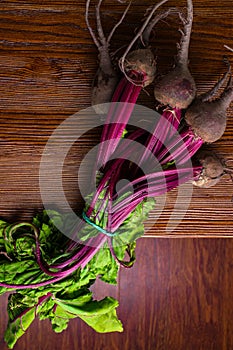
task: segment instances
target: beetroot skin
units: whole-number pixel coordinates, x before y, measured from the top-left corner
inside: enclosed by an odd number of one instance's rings
[[[166,75],[161,79],[156,81],[156,84],[154,88],[154,92],[156,99],[165,105],[167,105],[178,108],[183,109],[187,108],[193,100],[196,94],[196,87],[195,82],[190,73],[187,67],[178,65],[170,73]]]
[[[98,50],[99,54],[99,67],[93,84],[92,91],[92,95],[91,99],[93,108],[97,114],[106,114],[108,110],[108,106],[103,104],[110,102],[119,80],[118,73],[115,69],[112,63],[109,51],[110,42],[115,31],[122,22],[131,4],[129,4],[118,22],[106,38],[102,27],[100,12],[100,7],[102,3],[102,0],[99,0],[96,9],[95,13],[96,17],[96,23],[97,35],[93,30],[89,22],[89,9],[91,0],[86,0],[86,7],[85,18],[87,27],[94,42]]]
[[[145,75],[144,87],[152,83],[155,77],[156,69],[156,64],[154,56],[151,50],[149,49],[140,49],[130,52],[126,57],[126,59],[124,63],[125,67],[125,71],[136,71]]]
[[[226,116],[225,112],[217,105],[216,106],[212,103],[196,101],[185,114],[185,118],[187,122],[191,126],[194,133],[203,139],[206,143],[212,143],[218,140],[223,134],[225,130],[226,126]]]
[[[231,77],[228,84],[228,85],[223,92],[219,98],[211,102],[202,100],[201,97],[195,99],[193,103],[187,110],[185,114],[185,118],[186,122],[190,125],[193,131],[197,136],[201,137],[204,142],[208,143],[212,143],[218,140],[223,134],[225,130],[227,120],[226,111],[230,104],[233,98],[233,89],[231,85]]]
[[[208,188],[213,186],[216,185],[224,174],[224,169],[223,165],[221,161],[215,153],[211,150],[201,150],[196,154],[195,158],[200,162],[203,167],[203,169],[200,176],[198,180],[194,181],[193,182],[194,185],[200,187],[204,188]]]
[[[192,0],[187,0],[187,19],[180,14],[179,15],[184,25],[184,29],[182,32],[182,37],[179,45],[179,49],[177,55],[176,64],[174,68],[164,76],[162,78],[158,78],[155,82],[154,93],[155,99],[164,105],[168,105],[173,108],[186,109],[191,103],[195,97],[196,93],[196,87],[195,82],[190,72],[188,67],[189,61],[188,56],[191,33],[192,29],[193,15],[193,9]]]

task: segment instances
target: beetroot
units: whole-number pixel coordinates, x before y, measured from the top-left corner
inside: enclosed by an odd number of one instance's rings
[[[108,37],[106,38],[103,31],[100,15],[100,7],[103,0],[99,0],[96,10],[96,27],[98,35],[97,37],[89,23],[89,14],[90,0],[87,0],[86,5],[86,23],[93,40],[99,52],[99,68],[95,77],[92,92],[92,105],[97,114],[107,114],[107,105],[103,105],[111,101],[119,79],[116,71],[113,66],[109,52],[109,44],[116,29],[122,22],[131,4],[128,5],[119,22],[114,27]],[[151,21],[152,18],[155,12],[160,6],[169,0],[162,0],[153,7],[143,26],[131,42],[119,62],[120,68],[130,82],[136,85],[144,87],[150,84],[154,80],[156,69],[156,65],[153,53],[149,48],[140,49],[130,52],[131,49],[136,42],[141,39],[146,41],[149,36],[154,25],[161,19],[166,17],[174,9],[170,9],[157,16]],[[132,77],[132,72],[138,73],[143,75],[146,79],[134,80]]]
[[[169,0],[162,0],[152,8],[141,28],[130,43],[127,48],[123,55],[119,61],[119,65],[121,70],[125,75],[130,82],[137,84],[137,82],[133,81],[129,75],[128,72],[134,71],[138,73],[141,73],[147,78],[143,80],[143,87],[148,85],[154,80],[156,69],[156,64],[155,60],[154,55],[150,49],[146,46],[145,48],[140,48],[130,52],[135,43],[139,44],[140,39],[144,45],[144,38],[148,45],[149,37],[152,29],[156,23],[170,12],[168,11],[158,15],[152,20],[152,18],[156,10],[162,5]]]
[[[138,44],[139,48],[135,50],[128,53],[124,62],[123,72],[127,72],[133,70],[140,72],[144,72],[147,77],[144,82],[144,87],[150,84],[154,81],[156,70],[156,63],[154,55],[149,47],[149,41],[152,31],[157,23],[161,20],[167,17],[171,14],[177,14],[178,12],[177,8],[170,8],[157,14],[154,18],[150,20],[151,16],[154,12],[163,2],[158,3],[152,10],[149,16],[140,31],[136,36],[139,37]],[[145,28],[145,23],[147,24]],[[129,51],[127,48],[127,52]]]
[[[194,181],[193,182],[194,185],[200,187],[204,188],[208,188],[213,186],[218,183],[221,178],[224,174],[224,166],[222,162],[216,154],[211,150],[200,150],[195,156],[195,157],[201,164],[203,168],[198,180]]]
[[[154,93],[156,100],[157,100],[164,105],[168,105],[174,108],[186,109],[190,105],[194,98],[196,94],[196,87],[195,82],[188,68],[188,54],[191,34],[193,18],[193,9],[192,0],[187,0],[187,19],[184,19],[180,13],[180,17],[184,25],[184,31],[182,32],[182,36],[177,57],[176,64],[173,70],[161,78],[158,78],[155,82]]]
[[[212,95],[219,83],[208,93],[200,96],[194,100],[192,104],[187,110],[185,115],[185,119],[187,123],[191,128],[193,130],[194,134],[201,138],[204,142],[211,143],[217,141],[223,134],[225,130],[226,126],[226,111],[230,104],[233,99],[233,95],[232,78],[230,77],[228,84],[219,98],[214,100],[210,102],[207,98],[212,96]]]
[[[131,42],[119,62],[119,64],[124,74],[116,88],[111,100],[111,102],[123,102],[129,104],[120,104],[115,108],[114,103],[110,106],[109,110],[106,114],[106,118],[101,138],[97,160],[97,165],[101,167],[105,165],[109,158],[116,148],[119,141],[122,137],[125,128],[133,110],[138,97],[142,88],[146,86],[153,81],[155,74],[155,70],[156,68],[154,56],[150,49],[147,48],[131,51],[132,46],[138,41],[150,21],[156,10],[158,7],[169,0],[163,0],[154,6],[142,27]],[[93,106],[97,112],[99,108],[109,107],[109,105],[103,105],[99,106]],[[103,141],[107,139],[110,140],[110,146],[106,148]],[[102,28],[98,20],[99,14],[97,15],[97,28]],[[102,86],[97,86],[99,95],[101,95]],[[104,102],[110,102],[109,100]],[[106,53],[105,47],[104,52]],[[93,38],[94,41],[95,36]]]
[[[97,114],[106,114],[107,110],[105,105],[100,105],[102,104],[110,102],[118,82],[118,75],[112,64],[110,55],[109,51],[109,47],[110,41],[116,29],[120,25],[124,18],[130,6],[130,3],[127,7],[120,20],[113,28],[107,39],[104,34],[100,17],[100,7],[103,0],[100,0],[96,8],[96,17],[98,37],[95,34],[89,23],[89,12],[90,0],[87,0],[86,5],[86,10],[85,17],[87,26],[94,42],[99,52],[99,67],[93,84],[91,101],[92,105],[95,110]]]
[[[125,66],[124,68],[126,73],[131,72],[129,71],[134,71],[143,73],[146,77],[146,78],[143,83],[144,87],[152,83],[155,77],[156,69],[156,64],[154,56],[151,50],[149,49],[136,49],[138,50],[131,51],[126,57]],[[128,79],[129,79],[129,75],[127,74]],[[132,79],[129,80],[132,81]]]

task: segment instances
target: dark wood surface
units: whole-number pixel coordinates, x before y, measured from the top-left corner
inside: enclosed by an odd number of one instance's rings
[[[233,251],[233,239],[159,239],[149,238],[138,241],[136,265],[130,270],[121,270],[119,278],[118,288],[99,284],[95,290],[96,297],[103,297],[107,294],[118,298],[120,305],[117,312],[124,325],[124,333],[98,334],[93,331],[80,320],[71,320],[68,329],[60,334],[54,334],[48,321],[35,322],[17,344],[14,350],[80,350],[134,350],[229,350],[233,348],[233,326],[232,322],[233,314],[233,285],[232,281],[233,267],[232,261]],[[7,317],[5,309],[6,303],[1,298],[0,331],[1,336],[0,344],[1,350],[7,349],[3,342],[2,337],[7,321]]]
[[[97,67],[97,52],[84,22],[85,1],[73,0],[19,1],[8,0],[0,2],[0,141],[1,148],[0,161],[0,217],[11,222],[21,219],[30,219],[34,212],[43,208],[39,186],[39,169],[41,154],[50,135],[63,120],[90,105],[91,84]],[[150,238],[141,240],[138,245],[138,264],[131,270],[121,270],[118,289],[98,286],[96,291],[97,295],[109,292],[120,299],[119,315],[124,322],[125,330],[123,334],[97,335],[80,321],[71,321],[68,331],[55,336],[47,322],[35,323],[15,349],[83,349],[92,350],[109,349],[170,350],[233,349],[232,326],[233,311],[232,298],[233,291],[232,272],[233,240],[229,239],[179,239],[175,240]],[[173,225],[177,222],[181,214],[187,212],[181,223],[171,233],[167,228],[177,196],[177,190],[167,195],[165,207],[157,221],[158,206],[151,215],[147,227],[151,227],[146,234],[159,237],[178,236],[233,236],[232,198],[233,186],[232,180],[226,176],[218,186],[208,190],[194,189],[191,202],[187,211],[187,199],[184,192],[180,194]],[[233,46],[233,6],[229,0],[194,0],[194,23],[190,54],[190,65],[200,93],[209,89],[226,70],[221,58],[227,54],[233,63],[233,55],[223,48],[224,43]],[[64,174],[65,190],[71,206],[78,211],[82,209],[83,202],[77,182],[77,170],[84,156],[99,140],[101,130],[94,130],[85,135],[74,146],[67,160],[69,166]],[[176,51],[176,43],[179,39],[177,20],[172,18],[160,24],[152,45],[157,48],[159,73],[171,67]],[[127,20],[117,33],[113,45],[113,51],[126,44],[132,38],[135,28],[139,27],[145,8],[155,2],[151,0],[143,1],[135,0]],[[233,150],[233,107],[228,110],[228,121],[226,133],[213,147],[225,158],[228,166],[233,168],[232,154]],[[116,1],[105,0],[103,7],[103,19],[107,32],[120,16],[125,6]],[[6,299],[2,298],[0,319],[1,349],[6,349],[2,337],[6,322]],[[154,104],[153,97],[143,92],[138,102],[152,108]],[[166,6],[185,5],[185,1],[179,2],[172,0]]]

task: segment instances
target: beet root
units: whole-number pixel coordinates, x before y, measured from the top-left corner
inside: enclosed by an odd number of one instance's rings
[[[150,13],[145,22],[141,28],[127,48],[123,56],[120,61],[120,67],[122,71],[127,77],[129,80],[137,85],[137,82],[132,81],[129,76],[127,72],[135,71],[139,73],[142,73],[145,78],[143,81],[143,87],[147,86],[153,82],[155,78],[156,70],[156,61],[153,52],[148,47],[149,43],[149,39],[152,31],[156,24],[161,20],[165,18],[171,13],[176,11],[172,8],[162,12],[158,14],[152,19],[153,15],[158,8],[168,0],[161,0],[157,5],[153,6],[152,11],[150,8]],[[135,42],[137,42],[138,49],[131,51],[130,50]]]
[[[162,0],[153,6],[150,12],[142,26],[128,46],[123,55],[119,61],[119,67],[126,77],[130,82],[143,87],[148,85],[154,80],[156,68],[156,64],[154,56],[151,50],[147,47],[138,49],[131,52],[131,50],[135,43],[138,43],[138,41],[142,41],[143,44],[147,46],[150,34],[153,27],[159,20],[167,16],[168,11],[164,12],[156,17],[151,23],[151,21],[154,14],[159,7],[169,0]],[[145,78],[142,83],[133,81],[127,72],[131,72],[136,71],[143,74]],[[146,41],[144,44],[144,40]]]
[[[209,102],[203,102],[196,100],[193,104],[187,111],[185,115],[186,122],[190,125],[194,133],[195,134],[203,139],[206,143],[212,143],[216,141],[221,138],[221,137],[225,131],[226,125],[226,113],[218,106],[214,107],[213,103]]]
[[[224,174],[224,167],[221,161],[218,157],[213,151],[209,150],[200,150],[195,156],[195,157],[199,162],[202,165],[203,169],[200,175],[198,180],[194,181],[193,182],[194,185],[200,187],[204,188],[208,188],[213,186],[216,185]]]
[[[188,67],[189,62],[188,57],[189,47],[191,35],[193,18],[193,9],[192,0],[187,0],[187,19],[180,14],[179,15],[184,25],[184,30],[181,32],[182,34],[181,42],[180,43],[175,66],[172,71],[168,72],[166,75],[161,78],[158,78],[155,82],[154,93],[155,99],[164,105],[168,105],[173,108],[177,108],[186,109],[194,99],[196,94],[196,87],[194,79],[192,77]]]
[[[186,109],[192,102],[196,94],[196,87],[195,82],[190,73],[187,67],[182,66],[178,65],[169,73],[160,79],[156,80],[154,91],[155,98],[161,103],[165,105],[168,105],[174,108]]]
[[[223,134],[225,130],[227,121],[226,111],[230,104],[233,99],[233,89],[231,85],[231,77],[228,85],[225,89],[220,98],[210,102],[208,101],[204,101],[200,98],[196,98],[192,104],[187,110],[185,114],[185,119],[187,123],[191,128],[196,136],[203,138],[201,139],[207,143],[212,143],[218,140]]]
[[[96,46],[99,52],[99,67],[95,78],[93,83],[91,100],[93,108],[97,114],[107,114],[108,106],[104,103],[109,103],[111,100],[116,87],[119,80],[117,72],[114,67],[110,56],[109,49],[110,41],[115,32],[115,31],[122,22],[130,6],[130,2],[118,23],[114,27],[106,39],[102,26],[100,12],[100,7],[102,3],[102,0],[98,0],[98,4],[96,7],[96,22],[97,36],[89,23],[89,14],[90,0],[86,0],[86,11],[85,16],[87,27]]]
[[[99,55],[99,67],[93,82],[91,98],[91,102],[94,109],[97,114],[106,114],[108,106],[103,104],[110,102],[116,87],[119,80],[118,74],[111,64],[110,65],[111,60],[108,52],[104,52]]]
[[[155,77],[156,69],[156,63],[155,58],[151,50],[149,49],[140,49],[132,51],[126,56],[126,59],[124,63],[124,69],[126,73],[129,71],[135,71],[143,74],[145,77],[143,84],[144,87],[152,83]]]

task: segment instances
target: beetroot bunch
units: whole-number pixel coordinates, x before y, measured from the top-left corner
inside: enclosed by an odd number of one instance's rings
[[[162,0],[151,8],[142,26],[130,43],[119,61],[119,70],[114,65],[109,51],[110,42],[118,27],[123,21],[130,7],[130,3],[119,21],[106,38],[102,27],[100,9],[102,0],[98,1],[96,8],[96,34],[89,22],[90,0],[86,0],[86,21],[88,29],[99,52],[99,67],[93,87],[92,104],[97,114],[102,114],[106,117],[102,132],[94,173],[98,178],[96,191],[90,195],[83,211],[81,224],[73,229],[73,240],[66,242],[62,255],[67,255],[67,259],[55,259],[59,262],[49,264],[44,261],[38,228],[33,227],[35,246],[35,260],[41,271],[50,278],[43,278],[42,282],[17,285],[0,281],[0,287],[21,289],[36,288],[60,281],[78,269],[86,266],[103,245],[107,243],[112,255],[117,262],[125,266],[132,266],[134,259],[134,240],[143,233],[124,237],[123,232],[128,230],[128,222],[138,215],[141,219],[146,217],[140,214],[154,198],[163,194],[190,180],[197,186],[209,187],[215,184],[228,170],[217,156],[210,150],[202,150],[202,146],[216,141],[223,135],[226,125],[226,110],[233,98],[233,92],[230,63],[226,73],[209,92],[198,96],[195,83],[188,67],[188,55],[193,19],[193,6],[191,0],[187,0],[187,18],[176,7],[157,13],[158,8],[169,0]],[[156,24],[171,14],[180,16],[183,26],[182,35],[174,68],[164,76],[157,78],[156,59],[149,45],[150,35]],[[154,84],[154,96],[160,104],[160,118],[154,121],[150,131],[138,128],[128,131],[128,125],[139,95],[143,88],[150,84]],[[129,260],[123,260],[124,254],[119,254],[119,244],[125,246],[125,253],[129,255]],[[227,80],[227,84],[219,98],[213,100],[212,98]],[[121,188],[117,188],[119,181],[127,178],[128,182]],[[139,153],[137,144],[143,145],[143,151]],[[146,174],[141,170],[147,168]],[[31,226],[24,222],[23,226]],[[155,166],[153,159],[157,161]]]
[[[86,0],[86,24],[99,53],[99,68],[95,78],[92,93],[92,104],[96,113],[105,117],[95,168],[93,172],[97,184],[95,193],[90,193],[82,213],[82,220],[75,228],[69,222],[72,239],[65,238],[56,228],[56,221],[51,223],[47,216],[37,217],[30,223],[9,224],[0,221],[0,295],[11,290],[18,291],[9,298],[9,323],[5,338],[11,349],[38,313],[40,319],[49,318],[56,332],[65,329],[70,318],[80,317],[98,332],[123,331],[115,310],[118,304],[113,298],[106,298],[100,301],[93,300],[92,295],[89,289],[98,277],[108,283],[116,283],[118,266],[131,267],[135,260],[135,240],[143,235],[143,223],[154,204],[154,199],[190,180],[197,186],[208,187],[215,185],[223,175],[230,171],[213,151],[206,149],[206,145],[217,141],[224,133],[226,126],[226,111],[233,98],[233,91],[230,63],[225,74],[209,92],[198,96],[196,85],[188,66],[189,61],[188,57],[193,18],[193,9],[192,0],[187,0],[187,17],[176,8],[158,12],[159,8],[169,0],[162,0],[149,9],[143,24],[125,50],[117,65],[113,63],[110,53],[110,42],[117,29],[123,22],[130,8],[130,3],[126,8],[121,18],[106,38],[102,27],[100,9],[102,0],[98,0],[95,11],[96,19],[96,32],[89,24],[90,0]],[[174,68],[163,76],[158,77],[156,59],[149,44],[151,33],[158,22],[171,14],[179,16],[183,26]],[[151,126],[149,131],[140,127],[130,129],[130,121],[140,93],[148,84],[153,84],[155,100],[160,103],[159,116]],[[226,82],[225,87],[218,98],[212,98]],[[124,179],[128,179],[119,189],[118,184]],[[141,170],[147,168],[146,174]]]

